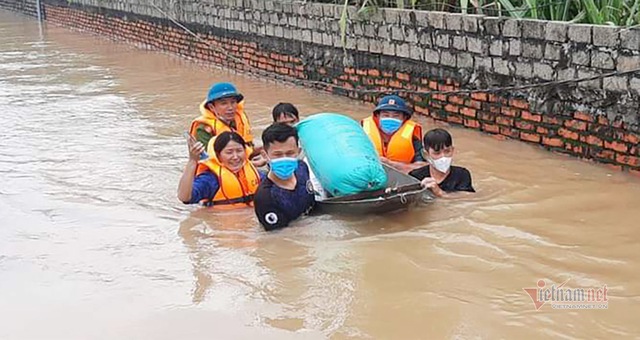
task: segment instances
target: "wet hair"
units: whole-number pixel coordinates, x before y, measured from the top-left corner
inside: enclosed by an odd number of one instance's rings
[[[289,139],[290,137],[294,137],[297,145],[299,139],[297,131],[294,127],[283,123],[274,123],[266,129],[264,131],[262,134],[262,140],[264,148],[268,149],[270,145],[276,142],[283,143]]]
[[[297,109],[293,104],[289,103],[279,103],[273,108],[272,113],[273,120],[274,122],[283,114],[286,116],[294,116],[297,120],[299,117],[299,113]]]
[[[240,144],[244,147],[247,145],[245,141],[238,133],[234,132],[225,131],[215,137],[216,138],[213,145],[214,150],[216,154],[220,154],[221,151],[232,141],[236,142]]]
[[[423,138],[424,150],[427,151],[431,148],[435,151],[439,151],[447,147],[452,146],[452,138],[448,131],[440,128],[436,128],[429,131],[425,134]]]

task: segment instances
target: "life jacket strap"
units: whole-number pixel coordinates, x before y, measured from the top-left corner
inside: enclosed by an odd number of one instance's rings
[[[222,200],[218,200],[214,201],[212,200],[208,202],[208,206],[215,205],[228,205],[244,203],[245,204],[251,203],[254,199],[254,195],[250,193],[250,195],[243,197],[232,199]]]

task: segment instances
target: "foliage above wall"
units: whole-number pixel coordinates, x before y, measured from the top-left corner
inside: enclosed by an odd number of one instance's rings
[[[329,3],[358,6],[360,14],[366,15],[382,7],[391,7],[409,9],[477,14],[482,14],[492,16],[505,16],[520,18],[560,21],[567,21],[579,23],[619,26],[631,26],[640,24],[640,0],[492,0],[359,0],[316,0],[312,2]]]

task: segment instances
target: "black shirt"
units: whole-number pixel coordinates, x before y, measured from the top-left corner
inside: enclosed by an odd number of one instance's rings
[[[448,192],[462,191],[475,192],[475,191],[472,185],[472,181],[470,172],[465,167],[451,166],[450,171],[446,178],[438,185],[443,191]],[[430,166],[429,165],[413,170],[408,174],[420,180],[421,180],[427,177],[431,177],[430,172]]]
[[[297,183],[295,189],[291,190],[285,189],[278,186],[267,177],[260,184],[254,199],[254,205],[256,216],[260,222],[267,231],[286,227],[292,221],[311,210],[315,202],[312,185],[310,179],[308,166],[300,160],[294,174],[296,177]]]

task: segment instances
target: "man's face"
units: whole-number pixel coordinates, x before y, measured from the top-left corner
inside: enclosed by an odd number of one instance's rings
[[[423,151],[425,158],[429,158],[435,160],[436,160],[443,157],[453,157],[454,151],[454,147],[452,146],[447,146],[437,151],[430,147],[429,147],[427,152]]]
[[[228,123],[235,119],[235,115],[237,108],[238,103],[236,98],[231,97],[229,98],[224,98],[216,100],[209,105],[209,109],[213,111],[217,117]]]
[[[287,157],[292,158],[297,158],[300,152],[300,150],[294,137],[292,136],[287,139],[286,141],[282,142],[275,141],[265,146],[265,148],[267,155],[271,160],[281,158]]]
[[[395,111],[384,111],[384,110],[379,112],[379,117],[380,119],[385,118],[392,118],[397,119],[403,121],[406,119],[405,114]]]
[[[277,118],[276,123],[281,123],[286,124],[292,126],[298,122],[299,121],[297,117],[296,116],[292,114],[283,113]]]

